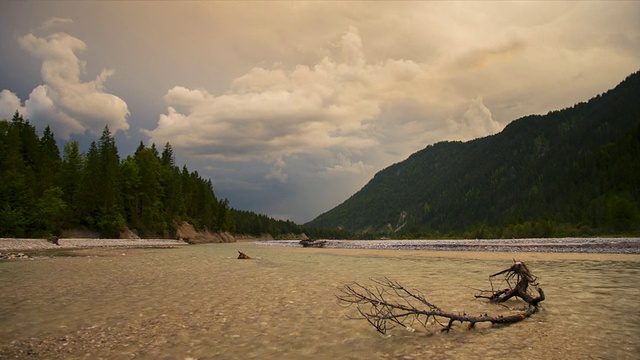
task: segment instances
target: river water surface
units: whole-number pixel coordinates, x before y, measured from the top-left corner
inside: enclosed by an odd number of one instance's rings
[[[297,248],[235,243],[191,246],[172,249],[95,249],[74,251],[77,256],[1,262],[0,267],[0,359],[19,357],[47,358],[174,359],[420,359],[428,358],[639,359],[640,350],[640,255],[455,252]],[[412,332],[397,327],[383,336],[365,321],[346,319],[356,314],[355,309],[338,306],[335,296],[338,286],[355,281],[368,286],[371,278],[387,277],[425,294],[427,299],[445,311],[475,314],[505,311],[503,307],[474,299],[475,289],[488,289],[488,275],[509,267],[514,258],[525,262],[536,276],[546,295],[541,311],[522,322],[508,326],[483,326],[469,331],[458,325],[449,333],[440,333],[437,326]],[[237,260],[238,250],[256,258],[252,260]],[[517,309],[519,304],[515,302],[508,305]]]

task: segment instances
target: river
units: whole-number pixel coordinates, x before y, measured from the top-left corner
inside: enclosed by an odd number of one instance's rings
[[[297,248],[259,245],[254,242],[189,246],[172,249],[85,249],[68,252],[72,255],[0,262],[0,359],[19,357],[50,359],[60,358],[151,359],[454,359],[460,358],[527,359],[637,359],[640,351],[640,255],[466,252]],[[371,278],[387,277],[400,282],[408,288],[420,290],[430,301],[448,312],[493,313],[501,306],[474,299],[475,289],[489,288],[488,275],[510,266],[513,259],[524,261],[536,276],[546,295],[541,311],[522,322],[508,326],[481,326],[470,331],[458,325],[449,333],[440,333],[437,326],[412,332],[397,328],[382,336],[364,320],[349,320],[356,309],[338,306],[335,296],[338,286],[355,281],[371,285]],[[238,250],[252,256],[254,260],[237,260]]]

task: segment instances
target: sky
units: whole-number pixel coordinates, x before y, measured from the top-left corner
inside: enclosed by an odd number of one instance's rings
[[[438,141],[465,141],[499,132],[510,122],[524,116],[565,108],[611,89],[631,73],[640,70],[640,1],[530,2],[437,1],[433,2],[323,2],[319,1],[179,2],[59,2],[1,1],[0,8],[0,118],[10,119],[17,109],[41,131],[49,124],[60,144],[73,139],[85,147],[108,126],[115,137],[121,158],[131,155],[139,143],[173,146],[177,164],[212,180],[217,198],[227,198],[233,208],[304,223],[335,207],[362,188],[375,173]]]

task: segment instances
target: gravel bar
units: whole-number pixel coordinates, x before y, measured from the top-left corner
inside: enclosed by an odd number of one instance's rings
[[[476,251],[499,252],[538,252],[561,253],[590,253],[613,254],[640,254],[640,238],[542,238],[535,239],[494,239],[482,240],[478,239],[472,240],[325,240],[324,248],[365,249],[392,250],[420,250],[443,251]],[[282,240],[278,241],[261,241],[256,244],[270,246],[300,246],[297,240]]]
[[[152,247],[156,248],[161,247],[174,247],[188,245],[185,241],[166,239],[58,239],[58,246],[44,239],[28,239],[0,238],[0,252],[5,251],[29,251],[52,250],[68,249],[91,248],[139,248]]]

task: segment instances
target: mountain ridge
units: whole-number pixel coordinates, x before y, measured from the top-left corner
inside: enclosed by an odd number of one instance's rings
[[[512,121],[500,133],[466,142],[445,141],[431,145],[380,171],[361,189],[341,204],[304,225],[319,228],[343,229],[362,234],[429,237],[445,235],[487,237],[511,237],[640,232],[640,100],[640,71],[629,76],[613,89],[566,109],[551,111],[545,115],[531,115]]]

